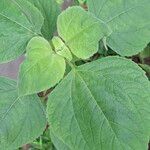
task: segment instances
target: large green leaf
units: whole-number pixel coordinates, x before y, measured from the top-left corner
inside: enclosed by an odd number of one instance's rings
[[[80,58],[84,59],[88,58],[98,51],[98,41],[102,38],[108,34],[107,28],[105,24],[101,21],[97,19],[91,14],[85,11],[81,8],[76,6],[69,8],[61,14],[58,18],[57,26],[58,28],[58,32],[61,37],[66,43],[71,50],[73,54]]]
[[[88,0],[88,7],[90,12],[94,13],[96,17],[102,20],[108,25],[109,25],[112,31],[112,34],[108,37],[107,42],[108,46],[109,46],[120,55],[129,56],[136,54],[146,47],[146,46],[150,40],[150,15],[149,11],[150,9],[150,4],[149,0],[97,0]]]
[[[149,108],[150,102],[150,84],[145,75],[145,72],[135,64],[127,59],[116,57],[108,57],[85,65],[71,71],[67,77],[56,87],[49,97],[47,113],[48,113],[48,119],[51,127],[51,131],[55,138],[53,138],[55,145],[61,150],[59,143],[64,144],[64,150],[68,149],[71,150],[120,150],[147,150],[147,145],[149,140],[150,128],[150,112]]]
[[[6,62],[14,59],[23,54],[28,41],[34,36],[40,34],[40,30],[42,26],[43,22],[43,18],[40,12],[33,6],[28,2],[24,0],[0,0],[0,62]]]
[[[53,52],[50,45],[48,41],[41,37],[35,37],[28,43],[27,48],[26,60],[21,64],[19,74],[19,84],[18,82],[19,90],[19,94],[22,95],[26,95],[40,92],[41,91],[45,90],[52,87],[62,79],[65,72],[65,68],[66,66],[64,58],[58,55]]]
[[[60,7],[56,2],[55,0],[27,0],[29,1],[35,5],[40,11],[42,14],[44,18],[44,23],[42,29],[42,33],[47,40],[51,39],[53,35],[53,34],[56,30],[56,26],[57,16],[59,15],[60,11]]]
[[[42,105],[39,99],[36,95],[34,95],[23,97],[18,97],[17,85],[15,81],[6,78],[0,77],[0,149],[3,150],[12,150],[16,149],[26,143],[31,142],[41,134],[46,126],[46,119],[44,110]]]

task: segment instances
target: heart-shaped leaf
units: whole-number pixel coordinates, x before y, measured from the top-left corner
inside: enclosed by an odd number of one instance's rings
[[[34,37],[28,44],[27,49],[26,60],[22,63],[20,67],[19,78],[19,84],[18,82],[19,90],[19,94],[22,95],[27,95],[40,92],[41,91],[45,90],[52,87],[60,81],[60,79],[62,79],[65,72],[65,68],[66,66],[64,58],[58,55],[53,52],[50,45],[48,41],[41,37]]]
[[[80,58],[84,59],[88,58],[98,51],[98,44],[99,40],[103,38],[105,36],[107,36],[108,32],[109,32],[107,27],[101,20],[97,19],[91,14],[85,11],[81,8],[76,6],[69,8],[65,11],[59,15],[57,24],[58,30],[58,32],[60,36],[65,42],[68,46],[73,54]]]
[[[52,138],[58,149],[63,150],[67,149],[72,150],[78,149],[79,150],[100,150],[134,150],[132,149],[141,150],[147,150],[147,145],[149,140],[150,130],[150,111],[149,107],[150,103],[150,83],[141,68],[132,62],[126,59],[117,57],[108,57],[85,65],[73,70],[69,74],[54,90],[50,95],[47,108],[48,118],[51,128]]]

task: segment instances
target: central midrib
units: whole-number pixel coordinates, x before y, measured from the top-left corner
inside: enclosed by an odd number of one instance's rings
[[[111,126],[111,124],[105,115],[103,111],[98,104],[95,98],[88,87],[85,81],[79,73],[77,72],[78,77],[82,80],[80,81],[84,81],[83,82],[87,88],[91,96],[94,100],[96,103],[96,104],[100,110],[103,114],[104,117],[108,123],[109,126],[114,134],[115,138],[117,139],[120,144],[120,145],[124,150],[122,143],[123,142],[119,140],[118,137],[115,132]],[[129,144],[128,146],[130,147]]]

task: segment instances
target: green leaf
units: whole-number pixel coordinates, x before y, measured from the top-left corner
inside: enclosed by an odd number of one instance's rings
[[[58,4],[62,4],[64,1],[65,0],[55,0]]]
[[[50,131],[51,138],[53,142],[53,143],[55,146],[57,150],[70,150],[70,148],[66,145],[65,145],[63,141],[60,141],[62,140],[58,138]]]
[[[115,57],[107,57],[81,66],[71,72],[54,90],[50,95],[49,98],[47,110],[48,116],[48,120],[50,124],[52,134],[56,137],[53,142],[57,144],[59,142],[63,143],[71,150],[79,149],[80,150],[92,150],[90,149],[101,150],[147,150],[147,145],[149,140],[150,130],[150,112],[149,108],[150,102],[150,83],[145,75],[145,72],[133,62],[123,58]]]
[[[69,60],[70,62],[72,59],[72,55],[69,49],[63,42],[60,38],[55,36],[54,38],[53,36],[52,42],[55,49],[56,53]]]
[[[39,99],[36,95],[34,95],[23,97],[18,97],[17,85],[15,81],[6,78],[0,77],[0,149],[5,150],[12,150],[16,149],[26,143],[30,142],[39,136],[44,130],[46,126],[46,120],[45,113],[43,109],[43,107]]]
[[[56,24],[57,18],[60,13],[60,7],[56,2],[55,0],[27,0],[29,1],[35,5],[40,11],[42,14],[44,18],[44,23],[42,29],[42,33],[47,40],[50,40],[52,38],[53,34],[56,30]]]
[[[22,95],[27,95],[40,92],[41,91],[47,90],[47,89],[52,87],[56,84],[62,79],[65,72],[65,68],[66,66],[64,58],[58,55],[53,52],[50,45],[48,41],[41,37],[35,37],[31,39],[32,40],[28,43],[27,50],[26,59],[22,64],[20,67],[19,76],[19,84],[18,82],[19,90],[19,94]]]
[[[30,39],[36,35],[40,34],[40,32],[43,22],[43,18],[40,12],[32,5],[26,1],[20,0],[1,0],[0,3],[0,51],[0,62],[4,63],[12,60],[18,57],[24,53],[27,43]]]
[[[80,7],[75,6],[70,8],[69,8],[61,14],[58,18],[57,26],[59,35],[65,42],[71,50],[73,54],[80,58],[84,59],[88,58],[98,51],[98,44],[99,40],[108,34],[107,28],[105,24],[101,21],[97,19],[91,14],[85,11]]]
[[[88,5],[89,11],[93,13],[98,18],[102,20],[111,28],[112,32],[110,36],[108,37],[107,42],[108,46],[110,47],[116,52],[121,55],[125,56],[129,56],[134,55],[138,53],[143,49],[144,49],[149,42],[150,40],[150,15],[149,11],[150,9],[150,5],[149,0],[112,0],[114,1],[108,0],[110,1],[102,0],[88,0]]]

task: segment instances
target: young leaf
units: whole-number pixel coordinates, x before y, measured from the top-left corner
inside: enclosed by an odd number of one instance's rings
[[[16,149],[24,144],[25,144],[32,141],[39,136],[43,132],[45,127],[46,127],[46,119],[44,110],[42,105],[40,102],[39,98],[35,95],[28,96],[24,97],[18,97],[17,85],[15,81],[6,78],[0,77],[0,149],[3,150],[11,150]]]
[[[61,14],[58,18],[57,26],[59,35],[65,42],[71,50],[73,54],[80,58],[84,59],[88,58],[98,51],[98,41],[102,38],[108,34],[107,27],[103,22],[95,18],[89,13],[85,11],[81,8],[76,6],[69,8]]]
[[[35,37],[31,39],[32,40],[28,43],[27,50],[26,59],[22,64],[20,67],[19,78],[19,84],[18,82],[19,90],[19,94],[22,95],[27,95],[40,92],[41,91],[45,90],[52,87],[56,84],[62,79],[65,72],[65,68],[66,66],[64,58],[58,55],[53,52],[49,43],[44,38],[40,37]]]
[[[121,55],[126,56],[130,56],[139,53],[142,49],[146,47],[150,40],[150,14],[149,12],[150,8],[150,4],[149,0],[116,0],[112,1],[100,0],[88,0],[88,5],[89,11],[93,13],[98,18],[102,20],[111,28],[112,32],[112,33],[107,40],[107,44],[116,52]]]
[[[63,42],[60,38],[55,36],[54,38],[53,36],[52,42],[54,46],[56,53],[69,60],[70,62],[72,59],[72,55],[69,49]]]
[[[35,5],[40,11],[42,14],[44,18],[44,23],[42,27],[42,30],[41,31],[44,36],[47,40],[50,40],[52,38],[53,34],[56,30],[56,24],[57,18],[60,12],[60,7],[56,2],[55,0],[27,0],[29,1]]]
[[[12,60],[18,57],[24,53],[27,43],[33,36],[40,34],[40,32],[43,22],[43,18],[40,12],[32,5],[29,2],[20,0],[0,0],[0,48],[0,62],[7,62]]]
[[[150,112],[149,108],[150,102],[150,84],[144,73],[144,71],[135,64],[127,59],[116,57],[109,57],[87,64],[86,64],[72,71],[54,90],[49,97],[47,112],[52,134],[58,138],[53,138],[55,144],[60,142],[65,144],[69,149],[88,150],[94,149],[107,150],[122,150],[124,149],[129,150],[133,149],[140,150],[147,150],[147,145],[149,140],[150,130]],[[55,146],[59,148],[58,145]]]

